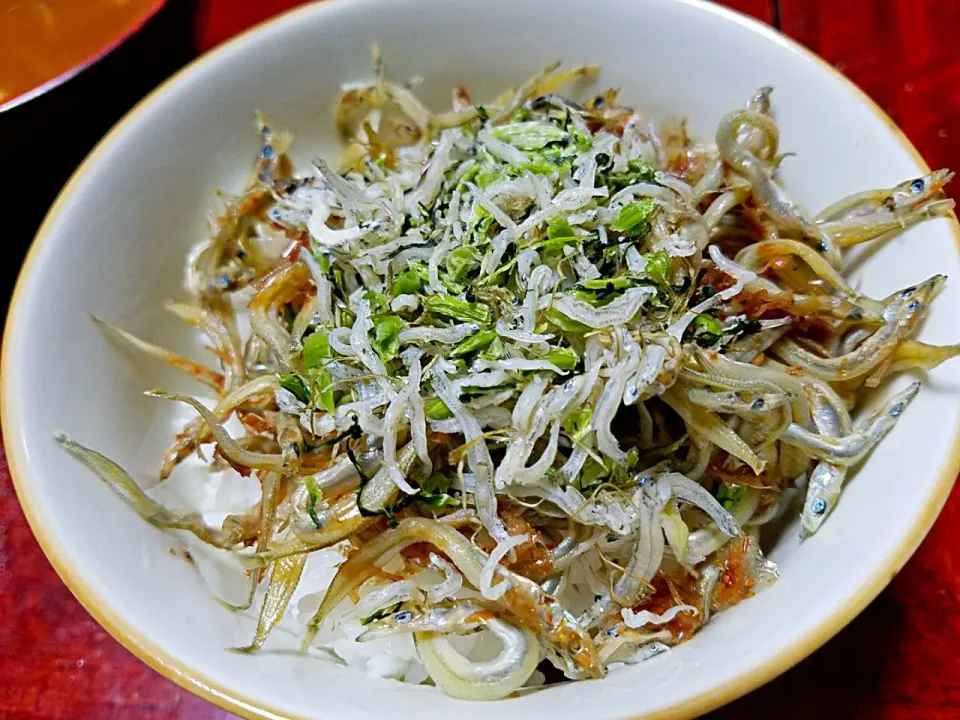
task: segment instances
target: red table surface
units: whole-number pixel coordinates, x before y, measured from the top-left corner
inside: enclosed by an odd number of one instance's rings
[[[768,685],[710,715],[713,720],[748,717],[809,718],[960,718],[960,566],[960,495],[956,489],[926,541],[888,588],[853,623],[812,656]],[[216,720],[232,716],[187,693],[140,662],[92,620],[57,577],[32,536],[15,497],[3,452],[0,446],[0,718],[15,720],[90,720],[112,718]],[[956,39],[960,29],[960,0],[727,0],[725,4],[769,22],[815,51],[855,81],[897,121],[932,166],[960,167],[960,56]],[[193,34],[198,50],[204,50],[262,19],[298,3],[294,0],[199,0]],[[810,112],[830,112],[830,108],[811,108]]]

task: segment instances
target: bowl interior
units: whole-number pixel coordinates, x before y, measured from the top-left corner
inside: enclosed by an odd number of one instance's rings
[[[891,185],[922,172],[917,159],[889,122],[833,71],[771,31],[714,6],[670,0],[556,0],[550,5],[512,0],[467,3],[352,0],[307,7],[223,47],[168,84],[115,130],[72,181],[42,230],[19,286],[3,345],[4,434],[24,506],[47,552],[80,599],[114,632],[187,684],[245,714],[338,718],[380,718],[386,706],[398,717],[442,718],[545,717],[620,718],[662,713],[688,715],[749,689],[806,654],[837,630],[883,586],[922,538],[954,477],[960,366],[938,369],[898,426],[859,471],[824,530],[801,547],[795,522],[772,545],[782,575],[776,586],[717,618],[696,639],[646,663],[618,672],[601,682],[575,683],[495,704],[463,704],[428,688],[369,678],[321,659],[271,651],[252,658],[224,650],[248,642],[255,620],[232,615],[218,605],[194,568],[169,552],[178,541],[149,527],[53,443],[50,433],[60,429],[118,461],[140,480],[149,483],[184,411],[140,394],[152,386],[195,391],[153,363],[118,352],[87,319],[90,312],[154,341],[203,359],[202,345],[162,305],[181,294],[184,251],[203,234],[216,189],[240,190],[258,149],[252,114],[257,108],[297,135],[294,156],[302,170],[315,155],[332,156],[337,146],[330,113],[342,82],[369,78],[369,43],[378,40],[392,78],[424,77],[423,95],[436,108],[446,107],[452,85],[466,85],[475,98],[490,98],[556,59],[602,64],[600,87],[621,87],[624,100],[654,117],[686,114],[692,134],[710,140],[718,119],[762,85],[773,85],[782,149],[799,153],[782,168],[787,188],[814,212],[850,191]],[[942,218],[913,229],[864,260],[856,273],[863,291],[880,297],[938,272],[956,276],[958,260],[953,224]],[[960,285],[948,284],[922,331],[927,342],[954,342]],[[292,647],[295,639],[282,633],[273,648]]]

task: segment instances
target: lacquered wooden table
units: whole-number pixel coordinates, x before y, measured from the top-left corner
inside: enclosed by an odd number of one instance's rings
[[[820,718],[960,719],[960,490],[955,490],[925,543],[887,589],[860,617],[814,655],[766,686],[709,716],[714,720],[764,718],[816,720]],[[0,718],[7,720],[93,720],[105,718],[220,720],[231,716],[178,688],[132,656],[90,618],[54,573],[38,547],[20,511],[0,447]],[[896,119],[931,165],[960,168],[960,0],[729,0],[723,3],[770,23],[814,50],[856,82]],[[193,13],[193,42],[197,50],[204,50],[265,17],[296,4],[295,0],[201,0]]]

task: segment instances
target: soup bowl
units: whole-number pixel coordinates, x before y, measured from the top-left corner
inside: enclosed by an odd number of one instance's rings
[[[4,4],[4,24],[0,31],[0,37],[6,49],[5,67],[0,72],[0,112],[11,109],[40,95],[61,84],[105,56],[138,31],[164,4],[165,0],[138,0],[122,2],[99,0],[82,4],[64,0],[41,2],[15,0]]]
[[[199,341],[163,310],[164,300],[181,296],[185,252],[206,233],[205,220],[217,188],[235,192],[243,186],[258,148],[251,117],[257,108],[297,135],[292,158],[303,168],[317,154],[333,157],[338,147],[331,111],[343,83],[370,79],[369,47],[379,41],[392,78],[424,77],[419,93],[434,107],[445,107],[451,86],[465,85],[475,97],[493,97],[558,58],[601,65],[600,87],[620,87],[623,100],[653,117],[686,115],[692,135],[710,140],[719,119],[763,85],[772,85],[782,147],[798,154],[782,166],[783,183],[800,203],[814,211],[855,190],[889,186],[927,171],[921,159],[887,117],[853,85],[821,61],[769,28],[712,4],[688,0],[555,0],[548,5],[524,0],[451,3],[444,1],[336,0],[297,9],[233,40],[199,60],[158,89],[109,133],[68,183],[41,228],[19,279],[2,343],[2,417],[5,442],[19,497],[37,538],[60,575],[94,617],[138,656],[178,684],[244,717],[367,720],[388,715],[426,720],[686,718],[707,711],[763,683],[802,659],[844,626],[890,581],[929,530],[956,477],[960,365],[937,368],[895,429],[858,470],[822,531],[801,543],[796,519],[769,541],[769,553],[781,568],[777,583],[712,621],[695,638],[643,664],[622,668],[602,680],[568,683],[490,704],[457,701],[432,688],[371,677],[323,657],[297,655],[292,632],[254,657],[225,650],[248,642],[256,618],[228,613],[214,598],[215,591],[180,554],[181,541],[144,523],[100,482],[55,445],[51,435],[60,429],[113,458],[141,481],[154,475],[171,434],[188,414],[140,393],[151,387],[179,388],[178,381],[150,363],[117,352],[88,320],[88,312],[184,353],[201,357]],[[913,228],[859,260],[855,278],[863,292],[879,297],[939,272],[955,276],[959,267],[956,221],[942,217]],[[948,283],[919,335],[927,342],[955,342],[960,286]]]

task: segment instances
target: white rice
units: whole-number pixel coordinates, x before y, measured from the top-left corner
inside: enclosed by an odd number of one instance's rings
[[[350,599],[339,605],[324,622],[310,651],[324,659],[334,660],[370,676],[418,684],[428,681],[429,676],[417,653],[411,633],[404,633],[361,642],[355,640],[364,629]],[[183,461],[166,481],[149,491],[152,496],[173,508],[192,509],[202,513],[206,523],[219,525],[228,514],[244,512],[260,500],[259,482],[253,477],[244,477],[232,469],[209,473],[205,462],[194,454]],[[288,611],[266,643],[268,647],[290,649],[297,647],[308,622],[316,611],[345,556],[346,542],[336,546],[311,553],[308,557],[301,580],[291,599]],[[190,534],[177,532],[176,536],[190,554],[199,573],[213,595],[238,604],[244,597],[248,580],[234,553],[214,548],[199,541]],[[499,652],[499,645],[487,632],[448,636],[455,649],[473,662],[489,659]],[[260,585],[253,607],[239,616],[235,642],[237,646],[248,644],[254,631],[267,582]],[[416,575],[417,582],[426,586],[441,582],[444,576],[431,568]],[[383,585],[381,581],[368,581],[360,590],[361,596]],[[544,675],[536,671],[526,684],[532,687],[544,684]],[[397,559],[383,568],[388,572],[400,570],[403,562]],[[454,597],[476,597],[476,591],[464,587]],[[213,445],[200,447],[206,458],[211,458]],[[236,432],[236,420],[231,420],[226,426]]]

